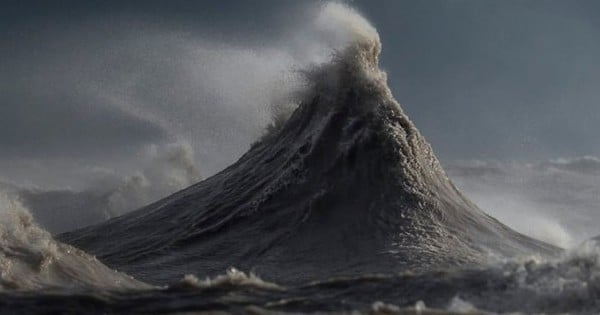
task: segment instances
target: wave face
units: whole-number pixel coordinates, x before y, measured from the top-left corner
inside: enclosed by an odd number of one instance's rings
[[[374,29],[359,17],[343,11],[339,17],[352,25],[349,44],[328,63],[305,73],[311,84],[301,103],[285,124],[266,135],[233,165],[212,177],[142,209],[99,225],[60,235],[60,239],[95,255],[106,264],[149,282],[169,283],[187,273],[216,275],[230,266],[252,271],[278,281],[301,281],[339,275],[350,275],[381,272],[414,271],[484,263],[492,256],[510,256],[535,253],[551,256],[557,249],[515,232],[481,211],[458,191],[445,174],[430,147],[396,102],[386,84],[386,74],[378,68],[379,39]]]

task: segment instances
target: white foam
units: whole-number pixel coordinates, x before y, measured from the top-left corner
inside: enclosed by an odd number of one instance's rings
[[[147,288],[151,287],[128,276],[109,269],[94,258],[75,248],[57,242],[44,230],[37,225],[28,211],[18,200],[12,197],[0,192],[0,290],[33,290],[53,288],[74,288],[91,287],[117,289],[130,288]]]
[[[220,287],[229,286],[250,286],[272,290],[281,290],[282,287],[274,283],[268,282],[263,280],[253,273],[247,274],[235,268],[231,267],[226,272],[224,275],[219,275],[213,278],[208,277],[203,280],[199,279],[195,276],[190,274],[186,275],[178,285],[181,286],[188,286],[202,288]]]

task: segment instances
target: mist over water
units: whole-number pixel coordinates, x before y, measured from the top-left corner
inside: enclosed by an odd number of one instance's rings
[[[587,155],[586,157],[525,162],[479,161],[467,161],[448,163],[447,168],[449,174],[463,191],[487,212],[518,231],[528,235],[562,247],[569,247],[578,245],[585,240],[600,233],[597,223],[600,219],[600,159]]]

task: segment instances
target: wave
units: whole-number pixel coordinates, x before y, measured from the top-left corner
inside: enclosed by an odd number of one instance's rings
[[[27,209],[17,200],[3,193],[0,196],[0,292],[10,290],[27,291],[44,289],[45,290],[58,288],[63,289],[142,289],[151,287],[126,275],[110,269],[91,256],[76,248],[54,241],[50,234],[38,226]]]
[[[414,271],[483,264],[491,258],[528,254],[553,255],[559,252],[558,248],[519,234],[483,212],[459,192],[448,178],[429,146],[395,100],[386,84],[386,74],[377,66],[381,45],[376,30],[357,13],[340,4],[326,4],[321,20],[343,25],[346,47],[335,54],[331,61],[304,72],[309,84],[298,107],[286,122],[266,135],[235,163],[216,175],[144,208],[98,225],[60,235],[59,239],[90,252],[110,266],[152,283],[170,283],[187,273],[215,275],[232,265],[268,276],[269,280],[296,282],[333,276],[383,272]]]

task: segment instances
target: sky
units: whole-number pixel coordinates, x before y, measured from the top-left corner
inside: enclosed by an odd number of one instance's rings
[[[101,1],[2,1],[0,12],[0,152],[0,182],[41,189],[60,189],[108,191],[127,191],[134,184],[163,187],[151,196],[171,192],[211,175],[233,162],[262,134],[272,115],[270,105],[285,100],[303,85],[296,72],[319,60],[335,47],[331,36],[314,27],[311,13],[319,1],[266,0],[252,1],[121,1]],[[544,160],[600,155],[600,104],[600,62],[600,2],[593,0],[446,0],[357,0],[345,2],[365,15],[378,30],[383,44],[381,62],[393,93],[445,165],[460,160]],[[167,173],[150,171],[160,167],[174,170]],[[180,176],[192,167],[194,176]],[[145,197],[140,203],[153,201]]]
[[[378,29],[384,43],[383,62],[391,75],[391,85],[397,97],[442,158],[457,159],[473,158],[516,159],[536,159],[561,156],[573,156],[599,153],[598,124],[600,117],[600,93],[596,87],[600,81],[600,64],[597,57],[600,52],[600,4],[596,1],[458,1],[390,1],[386,4],[357,3]]]

